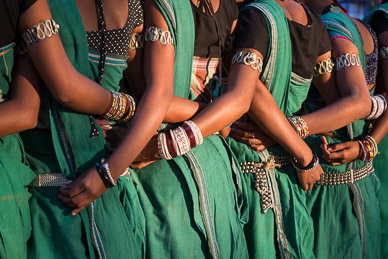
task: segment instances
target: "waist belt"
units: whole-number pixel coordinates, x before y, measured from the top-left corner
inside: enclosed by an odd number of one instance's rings
[[[245,174],[255,174],[255,187],[256,191],[260,194],[260,203],[262,212],[265,214],[269,208],[274,208],[273,194],[271,188],[268,183],[267,174],[267,170],[288,165],[291,163],[291,158],[287,156],[270,156],[268,162],[244,162],[240,163],[241,170]]]
[[[28,186],[33,187],[59,187],[68,184],[72,182],[73,181],[68,179],[61,173],[50,173],[48,174],[38,174],[34,179]],[[130,174],[129,168],[127,168],[121,176],[129,176]]]
[[[325,173],[321,174],[320,181],[316,182],[316,184],[323,185],[336,185],[353,183],[362,179],[366,177],[370,174],[374,172],[374,167],[373,169],[372,160],[365,165],[361,168],[357,169],[350,169],[343,173]]]
[[[66,178],[63,174],[59,173],[51,173],[47,174],[38,174],[36,177],[28,186],[37,187],[57,187],[65,185],[71,183],[72,181]]]

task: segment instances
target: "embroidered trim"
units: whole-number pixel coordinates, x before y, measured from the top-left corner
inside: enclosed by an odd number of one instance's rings
[[[330,58],[323,60],[317,63],[316,64],[314,68],[313,75],[315,77],[320,77],[318,76],[323,75],[326,73],[331,73],[333,70],[335,64],[334,63],[331,58]]]
[[[151,26],[145,30],[145,42],[152,41],[154,42],[159,40],[159,42],[163,45],[173,45],[173,39],[169,30],[165,30],[158,28],[154,26]]]
[[[382,60],[383,59],[387,60],[388,58],[388,46],[384,46],[386,47],[382,47],[379,51],[379,56]]]
[[[342,69],[346,66],[346,67],[355,66],[361,66],[361,62],[359,56],[355,54],[352,54],[348,53],[342,55],[336,59],[336,67],[337,71],[341,70]]]
[[[260,74],[261,73],[263,64],[263,60],[254,53],[248,51],[244,52],[243,51],[239,51],[233,56],[232,60],[232,64],[239,63],[243,63],[248,66],[250,66],[253,70],[257,70]]]

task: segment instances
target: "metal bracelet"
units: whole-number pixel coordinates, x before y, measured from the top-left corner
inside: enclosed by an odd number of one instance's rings
[[[352,54],[349,53],[342,55],[336,59],[336,69],[337,71],[345,67],[356,66],[361,66],[361,62],[359,56],[355,54]]]
[[[387,109],[387,102],[384,96],[382,95],[374,95],[376,96],[371,96],[372,108],[371,113],[364,119],[369,120],[374,120],[380,117]]]
[[[323,60],[317,63],[316,64],[314,67],[313,76],[316,77],[320,77],[318,76],[323,75],[326,73],[330,73],[332,72],[334,67],[334,63],[331,58],[330,58]]]
[[[379,53],[379,57],[382,59],[386,59],[384,60],[388,59],[388,46],[386,46],[381,48],[380,47]]]
[[[40,22],[36,25],[34,25],[30,28],[26,29],[21,35],[23,40],[26,45],[29,45],[40,40],[45,40],[43,39],[49,38],[58,33],[59,29],[60,26],[52,19],[48,19],[43,22]]]
[[[105,185],[109,188],[117,185],[117,183],[113,178],[110,171],[109,166],[105,159],[103,157],[100,162],[101,163],[97,163],[97,169]]]
[[[129,48],[132,49],[140,49],[144,47],[145,38],[143,34],[141,33],[133,33],[130,41]]]
[[[263,65],[263,60],[254,53],[248,51],[242,52],[244,51],[239,51],[233,56],[232,60],[232,64],[239,63],[243,63],[248,66],[249,66],[253,69],[259,71],[257,72],[261,73]]]
[[[153,41],[154,42],[159,40],[159,42],[163,45],[173,45],[173,39],[170,31],[161,29],[154,26],[151,26],[145,30],[145,42],[149,41]]]

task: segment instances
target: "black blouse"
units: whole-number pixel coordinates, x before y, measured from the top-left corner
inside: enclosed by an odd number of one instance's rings
[[[38,0],[0,0],[0,25],[1,23],[0,30],[0,48],[10,44],[15,41],[18,33],[17,29],[19,17],[22,13],[35,3]]]
[[[378,35],[386,31],[388,31],[388,20],[385,16],[385,15],[382,11],[377,11],[374,15],[371,24],[372,29],[376,32],[377,36]]]
[[[239,12],[237,5],[235,0],[220,0],[220,4],[218,9],[213,16],[205,13],[200,10],[192,3],[192,9],[194,21],[195,31],[195,39],[194,56],[197,56],[205,58],[211,58],[218,57],[219,46],[218,43],[218,37],[217,28],[221,37],[221,44],[222,50],[226,40],[230,34],[232,25],[234,21],[238,18]],[[216,28],[216,21],[218,26]]]
[[[313,69],[316,63],[317,57],[331,50],[331,43],[325,26],[317,14],[312,10],[304,6],[305,9],[310,21],[308,25],[303,25],[290,20],[288,20],[289,31],[290,33],[292,56],[292,71],[302,77],[307,79],[312,77]],[[259,12],[254,9],[247,9],[240,13],[239,21],[237,25],[234,45],[235,49],[242,48],[252,48],[263,54],[264,60],[267,55],[269,43],[269,31],[267,23],[264,17]]]

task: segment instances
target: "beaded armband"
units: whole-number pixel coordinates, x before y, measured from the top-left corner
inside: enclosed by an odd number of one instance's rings
[[[160,158],[169,160],[185,154],[195,147],[199,145],[203,142],[203,137],[201,132],[195,123],[191,121],[186,121],[183,125],[167,132],[159,133],[158,136],[158,147]]]
[[[131,38],[129,46],[130,49],[140,49],[144,47],[144,35],[141,33],[134,33]]]
[[[387,102],[384,96],[382,95],[374,95],[376,96],[371,96],[372,107],[371,112],[365,119],[368,120],[374,120],[378,118],[386,111],[387,107]]]
[[[331,58],[330,58],[321,61],[317,63],[316,64],[314,67],[313,76],[316,77],[320,77],[318,76],[323,75],[326,73],[331,73],[334,67],[334,64]]]
[[[171,32],[167,30],[163,30],[159,28],[152,26],[145,30],[145,42],[149,41],[153,41],[154,42],[159,40],[159,42],[163,45],[173,45],[173,39],[171,35]]]
[[[361,150],[359,159],[365,162],[373,160],[373,158],[377,156],[378,152],[378,148],[377,144],[373,138],[369,135],[366,136],[366,137],[358,141]]]
[[[346,67],[355,66],[361,66],[361,64],[359,56],[355,54],[351,54],[347,53],[347,54],[342,55],[336,59],[336,67],[337,71],[344,68],[346,65]]]
[[[304,119],[298,116],[295,116],[287,118],[288,121],[300,137],[303,139],[307,138],[309,135],[309,130],[307,124],[304,120]]]
[[[257,72],[261,73],[263,64],[263,60],[254,53],[246,51],[247,52],[239,51],[233,56],[232,60],[232,64],[239,63],[243,63],[248,66],[249,66],[253,69],[259,71]]]
[[[27,46],[31,45],[32,43],[37,42],[40,40],[45,40],[43,39],[49,38],[58,33],[59,29],[60,26],[52,19],[48,19],[43,22],[39,22],[37,25],[33,25],[32,27],[27,29],[23,32],[21,34],[23,41],[23,46],[22,46],[20,51],[25,51]]]
[[[382,47],[379,52],[379,57],[382,59],[388,59],[388,46],[384,46],[386,47]]]

